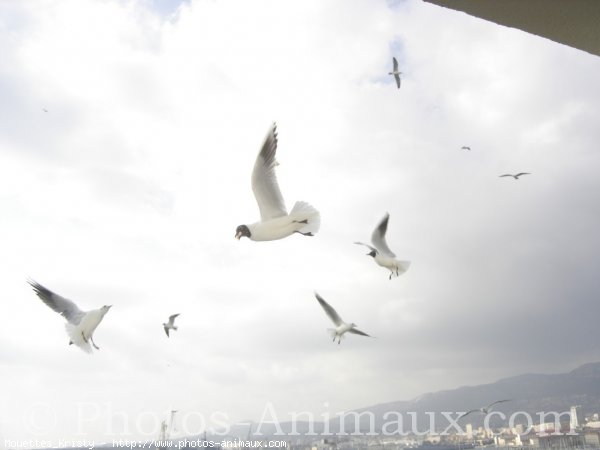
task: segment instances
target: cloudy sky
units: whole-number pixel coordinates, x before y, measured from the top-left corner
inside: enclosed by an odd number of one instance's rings
[[[178,427],[194,434],[211,425],[210,413],[221,412],[220,421],[258,420],[269,403],[283,420],[290,411],[333,412],[419,396],[425,392],[487,382],[525,372],[562,372],[599,356],[600,170],[600,57],[419,1],[330,0],[277,1],[37,0],[0,2],[0,276],[3,310],[0,320],[0,446],[7,439],[151,437],[170,408],[189,419]],[[308,201],[321,211],[322,229],[314,239],[296,235],[277,242],[235,241],[235,226],[257,220],[258,212],[250,187],[250,173],[264,135],[274,120],[279,127],[278,178],[289,209],[297,199]],[[90,356],[69,345],[62,318],[44,305],[25,282],[29,276],[87,309],[114,304],[94,336],[101,350]],[[393,281],[353,241],[366,239],[386,211],[391,214],[387,241],[400,258],[413,261],[409,272]],[[338,347],[325,331],[331,325],[312,294],[316,289],[343,316],[377,339],[350,336]],[[172,313],[181,313],[178,330],[167,340],[160,325]],[[388,75],[395,55],[404,74],[400,91]],[[533,173],[517,181],[498,175],[519,170]]]

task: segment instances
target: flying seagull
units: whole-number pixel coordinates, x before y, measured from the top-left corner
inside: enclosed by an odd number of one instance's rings
[[[510,401],[510,399],[505,399],[507,400],[500,400],[492,403],[484,407],[476,409],[471,410],[461,415],[457,420],[457,421],[474,412],[479,412],[483,414],[484,415],[488,415],[491,410],[492,406],[496,405],[497,404]]]
[[[516,175],[510,174],[505,174],[498,176],[501,177],[512,177],[516,180],[520,179],[518,178],[524,175],[528,175],[531,173],[520,172],[522,173],[514,174]]]
[[[462,150],[466,150],[470,151],[472,149],[468,146],[462,146],[461,148]]]
[[[43,108],[42,107],[43,112],[46,112],[47,114],[48,110],[44,108]]]
[[[373,257],[377,264],[390,270],[389,278],[391,281],[392,276],[394,273],[398,276],[407,271],[411,263],[408,261],[401,261],[396,259],[396,255],[390,250],[385,239],[389,218],[389,213],[387,213],[372,233],[371,240],[373,246],[360,242],[355,242],[355,244],[364,245],[370,249],[370,252],[366,255]]]
[[[319,294],[315,292],[315,296],[327,315],[332,321],[335,324],[336,328],[332,329],[328,329],[333,337],[333,341],[334,343],[337,337],[338,341],[339,345],[343,336],[347,332],[354,334],[370,337],[371,336],[361,331],[356,328],[356,324],[352,323],[349,324],[344,322],[332,306],[329,305]]]
[[[175,320],[180,314],[174,314],[169,317],[169,318],[168,322],[162,324],[167,337],[169,337],[169,330],[176,330],[179,328],[173,324]]]
[[[398,89],[400,89],[401,83],[400,75],[403,73],[398,70],[398,63],[395,57],[393,57],[393,71],[388,73],[390,75],[394,75],[394,76]]]
[[[67,320],[66,331],[70,338],[69,345],[75,344],[83,350],[89,353],[92,352],[90,341],[96,350],[100,350],[93,340],[93,333],[104,317],[112,305],[102,307],[98,309],[87,311],[81,311],[75,303],[55,293],[38,283],[32,280],[27,281],[33,288],[35,292],[42,301],[53,310],[61,315]]]
[[[275,158],[277,149],[277,135],[276,126],[274,122],[267,134],[261,149],[257,157],[252,174],[252,187],[260,212],[261,220],[252,224],[237,226],[235,237],[239,239],[244,236],[254,241],[266,241],[282,239],[294,233],[298,233],[308,236],[313,236],[320,228],[320,214],[315,208],[303,201],[297,201],[288,215],[284,201],[277,182],[275,168],[278,164]]]

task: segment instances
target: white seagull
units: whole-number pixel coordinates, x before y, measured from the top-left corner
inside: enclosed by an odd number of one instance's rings
[[[168,322],[162,324],[167,337],[169,337],[169,330],[176,330],[179,328],[173,324],[175,320],[180,314],[174,314],[169,317],[169,318]]]
[[[102,307],[98,309],[87,311],[81,311],[75,303],[55,293],[31,279],[27,281],[33,288],[35,292],[42,301],[53,310],[63,316],[67,320],[66,329],[70,338],[69,345],[74,344],[90,354],[92,350],[90,343],[99,350],[93,339],[93,333],[104,317],[112,305]]]
[[[491,410],[492,406],[496,405],[497,404],[510,401],[510,399],[505,399],[507,400],[500,400],[492,403],[484,407],[476,409],[471,410],[461,415],[457,420],[459,420],[470,414],[474,412],[479,412],[485,415],[488,415]]]
[[[284,201],[277,182],[275,168],[278,164],[275,158],[277,149],[277,137],[276,124],[273,123],[264,141],[255,163],[252,175],[252,187],[260,212],[261,220],[252,224],[237,226],[235,237],[239,239],[244,236],[256,241],[266,241],[282,239],[294,233],[298,233],[308,236],[313,236],[320,228],[320,214],[315,208],[303,201],[297,201],[288,215]]]
[[[373,246],[360,242],[355,242],[355,244],[363,245],[367,247],[371,250],[367,255],[373,257],[377,264],[390,270],[389,278],[391,281],[392,275],[395,273],[397,277],[407,271],[411,263],[408,261],[401,261],[396,259],[396,255],[390,250],[385,239],[389,218],[389,213],[387,213],[372,233],[371,240]]]
[[[514,174],[505,174],[498,176],[501,177],[511,177],[515,179],[516,180],[520,179],[518,178],[524,175],[528,175],[531,173],[520,172],[522,173]]]
[[[398,70],[398,63],[395,57],[393,57],[393,71],[388,73],[390,75],[394,75],[394,76],[398,89],[400,89],[401,83],[400,75],[403,73]]]
[[[361,331],[356,328],[356,324],[352,323],[349,324],[344,322],[332,306],[329,305],[319,294],[315,292],[315,296],[325,312],[335,325],[337,327],[334,329],[327,329],[329,330],[333,338],[334,343],[337,337],[339,345],[343,336],[347,332],[354,334],[370,337],[371,336]]]

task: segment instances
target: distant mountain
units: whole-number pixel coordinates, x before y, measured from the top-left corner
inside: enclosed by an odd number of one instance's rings
[[[527,413],[534,419],[534,423],[539,423],[539,412],[554,412],[561,413],[569,410],[571,406],[580,405],[583,413],[600,412],[600,362],[586,364],[570,372],[561,374],[526,374],[502,379],[494,383],[475,386],[468,386],[421,395],[412,401],[398,401],[374,405],[351,412],[341,425],[339,417],[329,421],[329,430],[333,433],[338,433],[343,430],[348,433],[356,431],[353,413],[358,415],[360,433],[365,433],[371,429],[370,419],[374,419],[374,430],[380,432],[386,423],[388,432],[395,427],[389,423],[400,416],[403,423],[401,430],[408,432],[415,427],[420,432],[431,428],[441,431],[449,425],[449,421],[441,414],[448,411],[455,420],[457,413],[479,408],[498,400],[511,399],[494,407],[494,411],[502,412],[508,417],[517,412]],[[473,413],[459,422],[463,428],[467,422],[477,427],[483,424],[483,414]],[[261,429],[262,435],[269,435],[277,431],[274,424],[262,424]],[[309,430],[309,423],[296,423],[296,429],[301,435]],[[324,422],[314,422],[313,428],[318,435],[325,427]],[[285,433],[289,433],[293,428],[290,422],[279,424]],[[503,425],[507,423],[495,417],[489,423],[494,427]],[[515,416],[515,423],[524,423],[525,415]],[[434,425],[430,427],[430,416],[426,413],[433,413]]]
[[[404,414],[413,411],[419,419],[417,424],[429,425],[425,412],[434,412],[441,420],[436,428],[444,429],[449,422],[441,417],[441,412],[452,412],[467,411],[485,406],[497,400],[510,399],[511,401],[499,404],[492,409],[501,412],[508,416],[518,411],[527,413],[534,418],[538,418],[538,412],[568,412],[571,406],[580,405],[583,413],[600,412],[600,362],[586,364],[570,372],[561,374],[526,374],[502,379],[494,383],[475,386],[468,386],[426,394],[408,402],[403,401],[380,404],[360,409],[360,412],[371,411],[377,419],[378,424],[386,423],[382,416],[387,412],[394,411]],[[476,426],[483,425],[483,414],[473,414],[459,423],[469,422]],[[491,426],[498,426],[503,421],[490,419]],[[411,419],[408,415],[405,420]]]

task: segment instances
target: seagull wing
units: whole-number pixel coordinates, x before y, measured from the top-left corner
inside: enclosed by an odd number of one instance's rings
[[[393,72],[399,71],[398,70],[398,63],[396,58],[394,56],[393,59]]]
[[[395,73],[394,75],[395,79],[398,89],[400,89],[401,84],[401,80],[399,74]]]
[[[282,195],[279,188],[275,172],[275,168],[278,164],[276,160],[277,138],[276,124],[274,122],[265,139],[261,150],[256,160],[252,175],[252,187],[260,212],[262,221],[264,221],[278,217],[285,216],[287,213]]]
[[[460,416],[457,420],[457,421],[474,412],[480,411],[476,409],[477,410],[471,410],[467,412],[466,412]]]
[[[169,322],[168,322],[171,327],[174,323],[175,318],[179,316],[181,314],[174,314],[169,317]]]
[[[514,176],[519,177],[523,175],[528,175],[531,173],[528,173],[522,172],[517,174]]]
[[[168,329],[167,325],[163,324],[163,327],[165,332],[167,336],[168,338],[169,336],[169,327]]]
[[[504,174],[502,175],[498,176],[500,177],[513,177],[513,175],[509,174]]]
[[[356,328],[352,328],[347,332],[354,334],[370,337],[372,337],[371,336],[364,332]]]
[[[322,307],[328,316],[333,322],[336,326],[342,325],[343,321],[337,313],[334,308],[329,305],[319,294],[315,292],[315,296]]]
[[[511,401],[510,399],[506,399],[504,400],[500,400],[492,403],[486,406],[484,409],[488,410],[493,406],[500,403]]]
[[[27,281],[31,285],[35,292],[42,301],[53,310],[66,318],[69,323],[77,325],[85,314],[85,312],[81,311],[73,302],[61,296],[56,294],[47,288],[32,280]]]
[[[382,220],[373,232],[372,235],[371,240],[376,249],[382,254],[386,256],[393,257],[397,256],[389,249],[385,237],[389,219],[389,213],[387,213]]]
[[[376,252],[376,253],[378,252],[376,248],[375,248],[370,245],[360,242],[357,241],[353,243],[355,244],[362,245],[367,247],[371,250]]]

